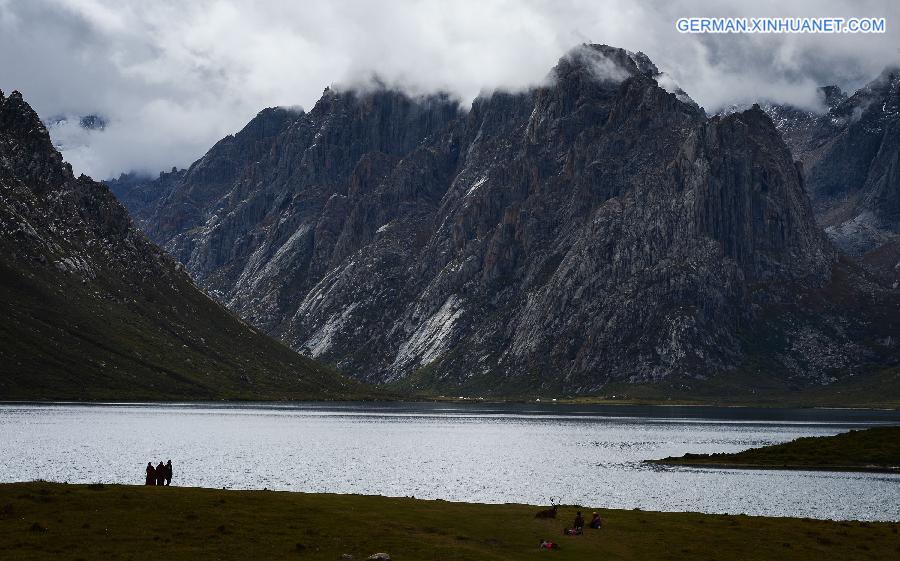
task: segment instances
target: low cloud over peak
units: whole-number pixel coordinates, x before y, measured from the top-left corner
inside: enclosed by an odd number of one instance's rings
[[[101,130],[75,131],[63,141],[64,154],[76,170],[102,179],[129,170],[155,171],[189,164],[224,135],[237,131],[264,106],[313,106],[325,86],[335,83],[348,87],[371,84],[373,76],[416,95],[443,90],[467,103],[482,91],[520,89],[541,83],[560,57],[581,43],[602,43],[646,53],[656,66],[708,110],[763,99],[814,108],[820,103],[815,87],[833,82],[851,91],[878,75],[884,66],[900,61],[900,37],[895,31],[900,4],[889,2],[668,2],[645,8],[626,0],[552,2],[496,0],[369,2],[363,0],[291,3],[242,0],[198,0],[188,3],[171,0],[0,0],[0,90],[19,89],[44,118],[102,115],[106,126]],[[696,16],[801,16],[886,17],[888,33],[848,35],[685,35],[674,29],[677,17]]]

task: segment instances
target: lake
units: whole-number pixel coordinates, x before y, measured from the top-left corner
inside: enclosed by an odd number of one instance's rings
[[[830,435],[856,428],[900,423],[900,411],[523,404],[368,403],[210,404],[0,404],[0,482],[38,480],[142,484],[146,462],[172,459],[175,473],[173,485],[388,495],[473,502],[546,504],[551,500],[596,507],[869,520],[900,520],[900,475],[856,473],[665,468],[647,466],[642,460],[694,452],[728,452],[786,441],[803,436]]]

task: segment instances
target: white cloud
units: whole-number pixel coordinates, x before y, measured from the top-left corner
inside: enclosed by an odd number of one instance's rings
[[[679,0],[640,6],[627,0],[514,1],[510,0],[331,1],[297,2],[234,0],[0,0],[0,90],[20,89],[42,116],[101,114],[109,124],[104,132],[84,135],[84,143],[63,151],[76,170],[102,178],[132,169],[155,170],[190,164],[222,136],[236,131],[263,107],[277,105],[311,107],[328,84],[363,84],[374,76],[417,93],[443,89],[467,101],[482,91],[523,88],[540,82],[561,55],[581,42],[598,42],[644,52],[694,99],[708,109],[763,99],[815,106],[815,85],[837,82],[844,87],[856,87],[877,75],[883,66],[898,60],[900,4],[891,2],[811,1],[702,2]],[[679,16],[886,16],[888,33],[881,35],[800,35],[702,36],[678,34],[673,24]]]
[[[592,78],[600,82],[610,82],[617,83],[622,81],[629,77],[628,71],[615,61],[610,59],[598,50],[582,46],[577,46],[566,53],[563,58],[574,62],[590,69]]]

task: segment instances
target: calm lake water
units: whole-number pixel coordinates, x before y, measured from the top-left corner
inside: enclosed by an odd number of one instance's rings
[[[388,495],[489,503],[504,502],[547,504],[551,497],[564,503],[602,507],[870,520],[900,520],[900,475],[852,473],[651,468],[641,460],[695,452],[728,452],[809,436],[828,435],[868,426],[900,423],[900,413],[892,411],[784,410],[733,408],[531,405],[365,404],[296,404],[0,405],[0,481],[44,480],[142,484],[146,462],[173,459],[176,485]]]

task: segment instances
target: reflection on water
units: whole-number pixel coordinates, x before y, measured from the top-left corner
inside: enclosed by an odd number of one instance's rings
[[[643,465],[642,460],[692,452],[728,452],[809,436],[826,435],[879,424],[900,424],[900,414],[891,411],[787,410],[736,408],[528,405],[366,404],[299,404],[43,405],[19,404],[0,405],[0,481],[44,479],[56,481],[142,483],[147,462],[172,459],[175,469],[174,484],[206,487],[257,488],[438,498],[457,501],[547,503],[551,496],[565,503],[603,507],[738,513],[843,519],[900,520],[900,476],[882,474],[655,468]]]

